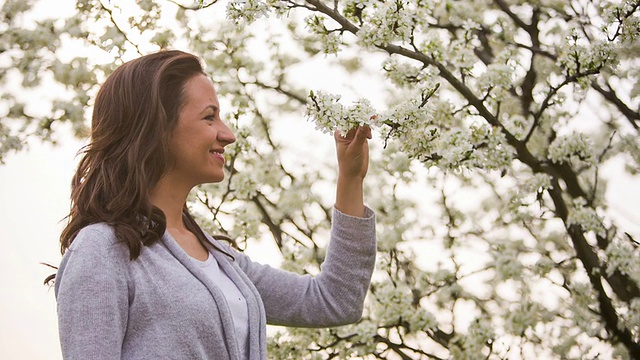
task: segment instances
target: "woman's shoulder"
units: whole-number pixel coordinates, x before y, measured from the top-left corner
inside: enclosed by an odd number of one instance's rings
[[[55,290],[58,297],[62,287],[72,288],[91,279],[93,285],[111,281],[106,279],[113,279],[118,278],[127,279],[128,275],[127,265],[129,257],[126,246],[117,239],[114,228],[106,223],[95,223],[84,227],[77,233],[70,246],[64,254],[56,275]]]
[[[115,233],[115,229],[107,223],[102,222],[88,225],[82,228],[75,237],[69,249],[72,250],[102,250],[115,247],[118,247],[119,242]]]

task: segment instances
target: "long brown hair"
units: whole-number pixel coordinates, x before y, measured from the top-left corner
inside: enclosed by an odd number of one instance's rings
[[[168,139],[177,122],[180,110],[185,100],[184,84],[195,75],[205,74],[200,59],[193,55],[179,51],[161,51],[128,62],[120,66],[110,75],[97,94],[92,117],[91,142],[81,150],[82,157],[72,181],[71,206],[67,225],[60,236],[61,250],[63,254],[70,246],[78,232],[87,225],[99,222],[105,222],[114,228],[116,237],[128,247],[132,261],[139,256],[143,246],[152,244],[161,238],[166,228],[166,219],[164,213],[150,203],[149,190],[156,185],[169,166]],[[201,241],[205,240],[202,232],[185,208],[188,227]]]

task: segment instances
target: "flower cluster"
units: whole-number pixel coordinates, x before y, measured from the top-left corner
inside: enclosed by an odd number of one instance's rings
[[[621,140],[618,145],[620,151],[625,153],[631,159],[625,165],[626,169],[630,174],[635,175],[640,173],[640,140],[637,136],[633,135],[621,136]]]
[[[640,284],[640,263],[638,260],[640,257],[640,247],[633,244],[631,240],[626,238],[614,238],[608,245],[605,251],[607,262],[607,274],[611,275],[614,271],[618,271],[631,277]]]
[[[382,68],[385,70],[387,78],[396,86],[400,88],[413,88],[418,84],[420,84],[433,77],[426,70],[405,62],[401,62],[396,56],[389,56],[382,64]]]
[[[590,336],[597,336],[604,329],[601,320],[591,309],[597,296],[591,285],[586,283],[576,281],[568,284],[567,288],[571,292],[574,306],[571,314],[573,322],[582,329],[583,332]]]
[[[541,320],[541,316],[545,311],[541,305],[528,299],[522,299],[521,303],[516,306],[515,308],[510,310],[505,320],[505,329],[507,332],[517,336],[523,334],[528,328],[532,328]]]
[[[317,15],[311,15],[305,19],[305,22],[310,32],[311,32],[317,35],[322,48],[322,52],[326,54],[336,54],[340,51],[340,47],[342,44],[342,39],[340,33],[336,31],[331,31],[326,28],[324,24],[325,20],[325,17]]]
[[[522,277],[524,267],[519,258],[521,251],[522,243],[516,240],[512,240],[506,241],[504,240],[499,242],[496,241],[493,246],[491,253],[493,260],[492,264],[496,272],[496,280],[501,281],[512,279],[518,279]]]
[[[269,8],[265,2],[257,0],[230,0],[227,4],[227,17],[231,19],[238,24],[246,23],[249,24],[267,15]]]
[[[307,106],[307,117],[316,124],[316,128],[324,133],[332,133],[337,129],[344,137],[350,129],[365,125],[375,125],[379,123],[377,112],[366,99],[359,99],[351,107],[346,107],[338,102],[341,97],[339,95],[329,94],[322,91],[312,92],[309,95],[310,101]]]
[[[576,198],[573,202],[567,221],[568,225],[578,225],[586,232],[593,232],[598,235],[605,236],[606,232],[602,219],[592,207],[587,206],[586,200],[582,198]]]
[[[566,36],[567,38],[567,46],[563,49],[558,58],[558,65],[565,69],[568,76],[574,76],[581,77],[584,75],[589,75],[599,71],[602,67],[607,66],[615,65],[616,61],[614,49],[615,45],[608,41],[603,40],[601,41],[597,40],[592,43],[587,43],[583,36],[573,27]],[[584,78],[582,85],[586,85],[586,78]]]
[[[550,145],[548,151],[548,156],[550,160],[556,163],[569,163],[577,166],[586,165],[593,165],[593,163],[596,159],[592,142],[590,138],[584,134],[580,133],[573,133],[569,135],[557,137]]]
[[[374,8],[367,20],[361,27],[357,34],[359,43],[365,48],[372,48],[378,46],[385,46],[396,41],[405,42],[409,40],[413,29],[421,20],[416,13],[416,9],[407,1],[401,0],[396,1],[378,2],[373,3]]]
[[[496,336],[494,329],[494,326],[488,318],[478,318],[473,321],[469,327],[467,334],[459,335],[458,338],[451,347],[451,357],[457,359],[462,359],[469,360],[481,358],[485,358],[482,351],[485,345],[485,344],[492,343]]]
[[[395,324],[402,321],[406,322],[406,327],[408,327],[408,331],[432,329],[436,327],[435,317],[429,312],[418,304],[413,303],[414,298],[410,289],[404,284],[394,284],[389,281],[374,285],[376,290],[374,294],[376,301],[371,310],[371,316],[383,324]]]
[[[625,314],[623,315],[627,324],[629,324],[632,329],[636,331],[640,331],[640,298],[636,298],[632,299]]]
[[[551,188],[551,179],[547,174],[539,173],[534,174],[526,174],[526,178],[516,186],[510,190],[509,197],[509,204],[507,210],[509,214],[516,214],[519,216],[526,216],[526,208],[537,201],[547,189]]]
[[[11,133],[3,123],[0,123],[0,165],[4,163],[4,159],[3,155],[13,151],[17,151],[22,149],[24,145],[21,138]]]

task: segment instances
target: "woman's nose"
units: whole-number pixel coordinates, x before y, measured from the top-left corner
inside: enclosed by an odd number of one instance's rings
[[[225,124],[224,123],[224,128],[219,131],[217,137],[218,141],[219,141],[225,145],[228,145],[236,141],[236,138],[232,130]]]

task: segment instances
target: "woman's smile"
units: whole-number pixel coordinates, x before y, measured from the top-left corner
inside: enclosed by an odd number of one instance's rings
[[[218,149],[216,150],[209,150],[209,153],[216,159],[222,162],[223,164],[225,161],[225,159],[223,153],[224,153],[224,149]]]

